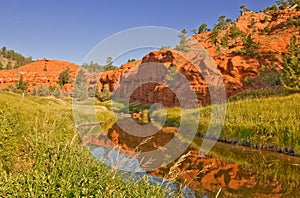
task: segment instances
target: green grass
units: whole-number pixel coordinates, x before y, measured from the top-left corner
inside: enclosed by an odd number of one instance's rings
[[[254,98],[237,101],[228,102],[227,105],[226,117],[221,135],[221,137],[230,138],[237,138],[242,142],[249,140],[251,141],[252,145],[270,145],[283,148],[286,147],[292,147],[296,152],[300,153],[300,94],[293,94],[286,96],[276,96],[265,98]],[[199,132],[204,134],[207,130],[210,121],[211,107],[204,107],[200,109],[200,122],[198,130]],[[180,126],[181,108],[169,108],[167,111],[167,115],[166,126]],[[163,113],[159,111],[153,113],[153,117],[160,117]],[[189,117],[189,112],[181,114],[184,117]]]
[[[1,92],[0,99],[0,197],[136,197],[140,196],[145,197],[163,197],[165,192],[158,186],[149,185],[148,179],[142,179],[138,182],[124,179],[122,175],[113,171],[100,161],[93,158],[85,147],[81,146],[72,118],[71,103],[64,100],[26,96],[23,99],[21,95]]]

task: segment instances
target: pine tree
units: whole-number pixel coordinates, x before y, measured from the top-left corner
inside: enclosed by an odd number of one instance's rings
[[[62,87],[62,86],[71,82],[70,70],[68,67],[67,69],[61,72],[58,79],[59,80],[58,84]]]
[[[190,46],[188,41],[188,37],[189,37],[188,33],[186,29],[184,29],[178,34],[179,40],[180,38],[180,43],[177,45],[176,45],[175,49],[179,51],[186,52],[190,51]]]
[[[16,84],[16,88],[19,90],[26,91],[28,86],[27,82],[23,79],[23,75],[21,74],[20,74],[18,82]]]
[[[80,69],[76,77],[74,88],[73,97],[79,99],[77,100],[82,100],[87,98],[87,81],[86,76],[84,70]]]
[[[300,40],[298,38],[298,44],[296,44],[297,38],[296,40],[296,36],[292,36],[290,43],[287,48],[287,52],[282,54],[283,63],[282,64],[284,67],[281,74],[280,79],[281,82],[286,89],[297,91],[300,91],[300,46],[299,42]]]

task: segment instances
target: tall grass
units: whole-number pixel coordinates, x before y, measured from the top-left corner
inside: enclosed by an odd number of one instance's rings
[[[292,94],[294,95],[282,96],[277,96],[265,98],[255,98],[229,102],[227,104],[226,118],[224,124],[221,135],[222,138],[236,138],[243,142],[249,141],[253,145],[265,145],[283,148],[288,147],[299,153],[300,151],[300,94]],[[167,115],[166,126],[179,126],[181,116],[188,117],[188,113],[184,113],[181,115],[181,108],[169,108],[167,111]],[[206,132],[210,122],[211,107],[202,107],[200,110],[200,122],[198,132],[203,134]],[[155,111],[152,116],[155,117],[160,117],[163,113],[160,111]]]
[[[158,186],[150,185],[146,178],[139,181],[125,180],[123,176],[112,171],[102,162],[92,158],[88,150],[81,145],[72,120],[71,104],[62,100],[27,96],[23,97],[17,94],[5,93],[0,93],[0,197],[136,197],[140,196],[155,197],[164,197],[164,191]]]

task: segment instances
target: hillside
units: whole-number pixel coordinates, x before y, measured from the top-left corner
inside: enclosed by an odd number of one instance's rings
[[[9,50],[4,46],[3,46],[0,51],[0,70],[5,70],[14,69],[22,66],[31,62],[32,62],[32,58],[30,57],[25,57],[21,54],[16,52],[13,50]]]
[[[294,35],[299,38],[299,27],[296,23],[300,16],[300,11],[292,8],[288,9],[262,13],[264,12],[245,11],[235,22],[227,22],[226,17],[220,17],[218,23],[212,31],[193,35],[190,39],[191,42],[195,40],[208,51],[210,55],[214,60],[219,70],[221,71],[226,90],[227,98],[247,90],[255,88],[274,87],[279,86],[279,74],[283,67],[281,63],[282,61],[281,54],[286,51],[286,47],[290,42],[291,37]],[[147,63],[152,62],[163,63],[168,71],[174,66],[191,82],[192,88],[196,92],[199,102],[203,104],[209,104],[209,92],[200,72],[184,57],[174,50],[159,50],[150,53],[143,57],[141,63]],[[177,106],[175,94],[165,85],[161,85],[147,84],[137,90],[132,98],[140,102],[145,103],[161,102],[167,106]],[[100,78],[102,87],[107,87],[112,91],[117,87],[123,73],[128,72],[128,68],[131,68],[133,63],[123,64],[125,65],[114,71],[104,72]],[[136,61],[134,64],[139,65]],[[144,77],[147,78],[147,73]]]
[[[16,69],[8,70],[4,71],[0,71],[0,88],[5,88],[10,85],[15,86],[19,79],[22,74],[24,81],[28,82],[28,92],[32,91],[34,87],[47,86],[51,86],[56,87],[60,86],[58,85],[59,77],[60,73],[69,68],[70,72],[71,79],[73,82],[77,73],[80,69],[80,67],[74,64],[68,62],[56,60],[52,60],[42,59],[28,64]],[[68,90],[68,86],[66,84],[65,89]]]

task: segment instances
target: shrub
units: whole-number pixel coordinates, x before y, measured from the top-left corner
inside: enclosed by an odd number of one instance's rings
[[[22,91],[26,91],[28,86],[28,84],[25,80],[24,82],[23,76],[21,73],[18,81],[16,84],[16,89]]]
[[[199,34],[207,32],[211,31],[210,30],[208,27],[209,26],[205,23],[202,24],[196,29],[192,31],[196,34]]]
[[[102,93],[97,93],[96,91],[96,95],[95,95],[98,100],[102,102],[110,100],[111,93],[110,92],[108,89],[104,88],[101,92]]]
[[[216,45],[218,41],[218,38],[220,31],[218,28],[214,28],[212,32],[210,37],[213,43]]]
[[[290,17],[288,21],[288,25],[297,26],[295,27],[300,26],[300,17],[296,18],[294,17]]]
[[[283,69],[281,74],[280,79],[283,85],[286,89],[297,91],[300,91],[300,43],[296,44],[296,36],[292,36],[290,43],[287,47],[287,52],[282,54],[282,58],[283,60],[282,64],[284,68]]]
[[[259,43],[254,41],[251,35],[251,34],[247,35],[244,35],[242,39],[243,44],[244,48],[238,51],[235,52],[238,54],[243,54],[247,53],[251,55],[253,57],[258,57],[258,52],[257,54],[256,50],[259,46]]]
[[[188,33],[186,29],[184,29],[178,34],[179,40],[180,38],[180,43],[177,45],[176,45],[175,49],[179,51],[186,52],[190,51],[190,46],[188,40]]]
[[[71,83],[71,79],[70,70],[68,67],[67,69],[63,71],[59,74],[59,79],[58,77],[59,82],[58,83],[61,87],[66,84]]]
[[[268,26],[264,28],[261,33],[262,35],[266,35],[270,30],[269,26]]]
[[[266,15],[263,20],[262,19],[261,23],[266,23],[268,21],[268,17]]]
[[[79,99],[77,100],[82,100],[86,98],[87,98],[87,81],[86,76],[84,72],[84,70],[80,69],[76,77],[74,88],[73,95],[73,97]]]

